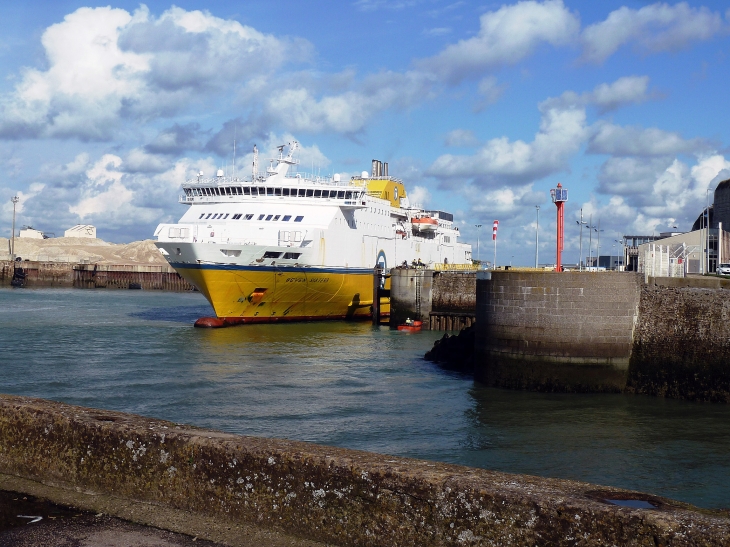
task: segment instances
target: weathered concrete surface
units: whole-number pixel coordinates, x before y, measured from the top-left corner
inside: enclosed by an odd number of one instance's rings
[[[477,328],[475,354],[475,375],[478,380],[494,386],[545,391],[574,391],[619,392],[625,388],[633,340],[633,332],[638,316],[640,276],[622,273],[552,272],[479,272],[477,283]]]
[[[602,489],[585,483],[528,477],[281,440],[243,437],[114,412],[88,409],[24,397],[0,396],[0,472],[60,487],[155,504],[160,508],[182,510],[228,523],[238,523],[282,530],[303,538],[350,546],[507,545],[612,545],[641,546],[727,545],[730,538],[730,518],[721,512],[701,511],[682,503],[628,491]],[[657,509],[635,509],[609,504],[606,499],[639,499],[651,502]]]
[[[730,300],[728,291],[686,287],[668,288],[650,284],[641,288],[640,317],[636,330],[628,377],[627,390],[632,392],[699,401],[730,402]]]
[[[5,547],[157,547],[224,547],[223,544],[210,542],[164,530],[130,523],[101,513],[91,513],[51,504],[41,498],[0,490],[0,546]]]

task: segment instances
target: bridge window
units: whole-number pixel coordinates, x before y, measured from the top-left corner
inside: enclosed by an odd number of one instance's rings
[[[230,214],[224,214],[226,215],[222,218],[227,219],[229,215]]]
[[[269,187],[271,188],[266,188],[266,194],[269,195],[274,195],[274,188]]]
[[[311,189],[307,189],[306,192],[306,197],[312,197],[314,195],[314,191]]]
[[[281,196],[282,194],[282,189],[280,188],[275,188],[274,191],[274,195],[277,196]]]
[[[288,253],[284,253],[284,259],[298,259],[301,255],[303,253],[296,253],[286,252]]]
[[[294,222],[301,222],[303,220],[303,216],[296,216]]]
[[[268,251],[266,253],[265,251],[263,258],[278,258],[280,257],[282,253],[278,252]]]
[[[265,218],[265,214],[261,214],[261,216],[260,214],[257,220],[263,220]]]
[[[290,189],[288,188],[284,188],[283,191],[283,196],[289,196],[290,194]]]
[[[202,219],[205,215],[205,213],[202,213],[199,217],[199,219]]]
[[[206,219],[210,219],[210,218],[212,214],[213,213],[209,213],[206,217]]]
[[[282,219],[282,221],[286,221],[285,222],[290,220],[291,219],[291,215],[284,215]]]
[[[306,189],[301,188],[299,189],[298,190],[298,197],[305,197],[306,193]]]
[[[253,218],[253,214],[246,214],[244,218],[246,220],[251,220]]]
[[[268,215],[265,220],[268,221],[270,221],[272,219],[273,215]]]
[[[345,192],[343,191],[338,191],[337,195],[338,199],[343,199],[345,195]]]
[[[249,187],[244,187],[243,190],[243,195],[250,195],[251,193],[251,188]]]
[[[275,217],[274,215],[273,221],[278,221],[280,217],[280,215],[276,215]]]

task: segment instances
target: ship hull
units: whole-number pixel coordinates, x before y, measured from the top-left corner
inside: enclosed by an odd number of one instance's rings
[[[373,281],[373,270],[367,269],[339,268],[248,266],[172,263],[179,274],[197,288],[211,304],[217,317],[229,324],[246,323],[261,323],[339,319],[365,319],[372,317]],[[389,299],[381,299],[381,314],[389,313]]]

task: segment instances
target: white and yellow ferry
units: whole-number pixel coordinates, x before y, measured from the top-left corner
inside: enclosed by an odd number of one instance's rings
[[[292,157],[299,144],[293,141],[285,157],[283,145],[264,174],[258,172],[258,155],[255,148],[251,180],[226,177],[220,169],[215,178],[205,178],[202,172],[196,178],[185,183],[179,201],[190,207],[177,224],[160,224],[155,231],[156,245],[179,274],[200,290],[210,302],[222,326],[226,324],[371,317],[372,312],[374,267],[379,266],[385,271],[397,265],[419,261],[429,267],[471,264],[471,245],[458,243],[459,233],[451,214],[440,211],[428,211],[410,204],[402,181],[389,176],[387,163],[372,160],[372,171],[342,182],[337,174],[330,178],[290,174],[289,169],[299,162]]]

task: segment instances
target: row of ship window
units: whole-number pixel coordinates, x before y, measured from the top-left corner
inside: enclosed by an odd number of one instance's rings
[[[364,191],[356,191],[297,188],[263,187],[236,187],[184,188],[186,196],[215,196],[238,195],[308,197],[338,199],[358,199],[364,197]]]
[[[275,221],[280,221],[287,222],[291,220],[293,215],[284,215],[260,214],[256,220]],[[218,219],[223,220],[229,217],[230,213],[207,213],[209,214],[203,213],[199,216],[199,219],[212,220]],[[254,216],[253,214],[234,214],[231,219],[236,220],[243,218],[243,220],[252,220]],[[303,216],[294,216],[294,222],[302,222]]]

